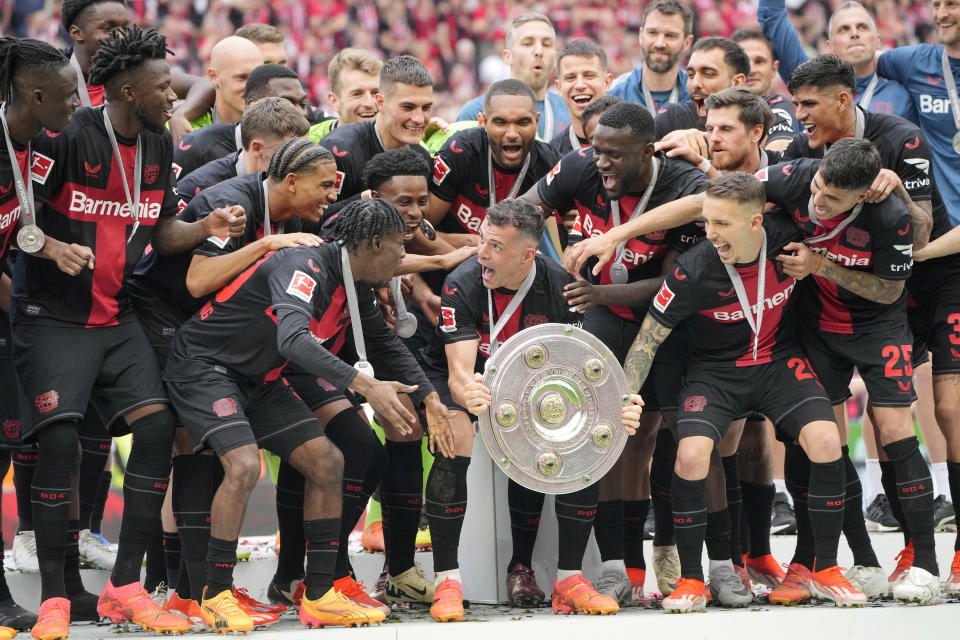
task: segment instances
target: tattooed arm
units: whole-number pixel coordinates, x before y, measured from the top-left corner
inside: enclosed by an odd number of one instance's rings
[[[913,246],[914,250],[919,250],[928,244],[933,224],[931,201],[914,201],[903,186],[901,182],[897,184],[892,193],[903,201],[911,217],[911,221],[913,225],[913,237],[914,241]]]
[[[645,318],[625,360],[623,367],[627,377],[629,390],[632,394],[640,390],[649,373],[656,351],[673,330],[661,324],[648,313]]]
[[[798,280],[802,279],[811,274],[820,276],[829,280],[849,291],[866,299],[883,304],[890,304],[899,299],[904,287],[904,281],[884,279],[872,273],[854,270],[837,264],[827,259],[821,254],[815,253],[802,243],[795,242],[787,244],[784,248],[785,253],[776,258],[782,263],[786,274]]]

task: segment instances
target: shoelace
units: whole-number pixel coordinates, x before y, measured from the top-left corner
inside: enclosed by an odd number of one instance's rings
[[[525,585],[528,585],[535,582],[533,574],[533,571],[526,567],[515,569],[513,576],[515,580]]]
[[[358,582],[356,581],[349,581],[345,587],[340,589],[340,593],[341,593],[351,599],[360,596],[365,595],[363,581]]]
[[[235,597],[226,597],[219,600],[212,612],[223,615],[225,614],[227,617],[241,615],[249,617],[241,608],[238,601]]]

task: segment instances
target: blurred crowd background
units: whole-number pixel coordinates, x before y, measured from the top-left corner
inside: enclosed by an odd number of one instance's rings
[[[349,46],[372,50],[384,58],[408,52],[423,61],[435,76],[436,115],[453,120],[462,104],[485,90],[490,83],[510,76],[500,57],[507,25],[514,16],[528,10],[542,11],[555,22],[561,43],[574,38],[592,38],[605,47],[614,76],[630,70],[642,61],[637,35],[645,0],[546,0],[521,2],[514,0],[127,0],[140,24],[153,24],[165,35],[174,54],[171,63],[190,73],[204,74],[211,46],[248,21],[274,24],[286,34],[290,64],[299,72],[315,104],[325,108],[324,98],[329,88],[326,76],[327,61],[340,49]],[[887,48],[933,41],[929,0],[861,0],[876,16],[880,38]],[[35,38],[64,46],[66,37],[60,25],[60,0],[1,0],[0,32]],[[695,14],[694,36],[718,35],[729,36],[736,28],[755,27],[756,0],[688,0]],[[822,49],[829,15],[843,0],[787,0],[792,20],[812,56]]]

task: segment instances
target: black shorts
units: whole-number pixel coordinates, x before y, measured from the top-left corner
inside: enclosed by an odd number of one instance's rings
[[[855,367],[865,384],[871,404],[882,407],[908,407],[917,399],[912,382],[913,366],[912,362],[913,338],[909,327],[904,325],[878,330],[853,334],[821,333],[817,327],[800,322],[799,333],[803,347],[832,404],[840,404],[851,396],[849,386]]]
[[[931,270],[924,264],[921,268],[917,262],[914,266],[914,275],[908,282],[908,314],[909,324],[914,336],[913,366],[917,366],[926,361],[927,351],[932,355],[932,371],[934,375],[941,374],[960,373],[960,274],[954,269],[947,271],[939,269]]]
[[[281,375],[310,410],[314,411],[325,405],[338,400],[349,400],[356,406],[360,406],[354,395],[348,390],[338,388],[323,378],[312,375],[291,363],[282,370]]]
[[[718,442],[725,435],[732,421],[759,412],[773,422],[780,440],[795,441],[805,425],[818,420],[834,421],[832,407],[820,383],[806,359],[800,354],[794,357],[746,367],[737,367],[729,364],[697,363],[690,365],[684,375],[680,396],[681,400],[677,422],[678,439],[693,436],[706,436]]]
[[[170,395],[179,417],[186,427],[195,452],[210,448],[219,456],[243,445],[254,444],[267,449],[287,461],[291,452],[306,441],[323,436],[323,428],[312,412],[281,378],[265,383],[242,383],[220,374],[209,374],[202,379],[184,382],[167,382]]]
[[[153,298],[148,302],[134,297],[134,307],[139,321],[148,340],[156,355],[162,371],[165,367],[169,350],[178,329],[191,317],[177,307],[158,298]]]
[[[27,447],[22,440],[23,426],[23,421],[29,414],[19,383],[13,358],[0,358],[0,402],[0,449],[12,450]]]
[[[678,404],[678,395],[686,358],[686,335],[683,328],[677,327],[659,348],[652,364],[650,372],[639,392],[645,402],[644,411],[676,410]],[[624,363],[633,342],[639,331],[640,324],[626,320],[615,314],[605,307],[593,307],[586,312],[584,318],[584,329],[598,338],[612,351],[619,362]]]
[[[29,409],[31,426],[24,430],[24,438],[29,440],[37,430],[52,422],[62,420],[82,420],[89,404],[94,407],[112,436],[124,435],[130,431],[122,416],[134,410],[151,404],[168,404],[168,397],[162,382],[156,357],[138,322],[126,322],[115,326],[91,328],[79,326],[20,324],[14,330],[14,349],[17,372]]]
[[[468,410],[454,401],[449,388],[448,379],[448,371],[428,362],[422,362],[421,365],[422,370],[438,394],[441,402],[451,411],[459,411],[465,413],[471,421],[477,419]]]

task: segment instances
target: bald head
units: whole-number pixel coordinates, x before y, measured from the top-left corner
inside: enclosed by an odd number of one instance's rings
[[[237,122],[242,115],[244,102],[243,95],[247,79],[253,69],[264,63],[263,55],[257,45],[245,38],[236,36],[228,36],[216,44],[211,51],[210,65],[208,69],[208,75],[217,92],[217,107],[224,122]]]

